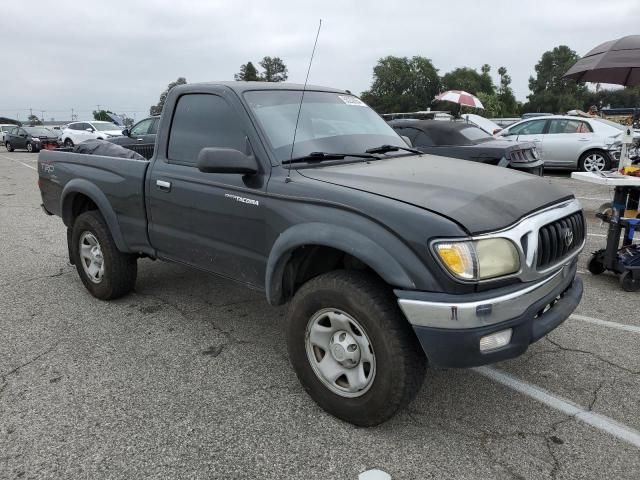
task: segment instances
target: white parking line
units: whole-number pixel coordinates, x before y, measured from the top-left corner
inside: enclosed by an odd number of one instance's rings
[[[621,323],[608,321],[590,317],[576,314],[573,314],[569,316],[572,319],[594,324],[611,328],[627,331],[640,334],[640,328],[639,326],[623,324]]]
[[[480,374],[494,381],[532,398],[537,401],[573,417],[591,426],[608,433],[630,444],[640,448],[640,432],[618,422],[608,417],[590,411],[568,400],[555,395],[543,389],[520,380],[506,373],[493,368],[484,366],[472,369]]]
[[[601,234],[587,233],[587,236],[602,237],[607,237],[607,235],[605,234]]]
[[[590,200],[607,202],[611,202],[611,198],[590,197],[575,197],[576,199],[583,200]]]
[[[7,157],[3,155],[0,155],[0,157],[10,161],[18,163],[24,166],[33,170],[37,171],[38,170],[34,167],[18,160]]]

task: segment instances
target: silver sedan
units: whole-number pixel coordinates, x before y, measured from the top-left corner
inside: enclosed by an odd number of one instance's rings
[[[575,169],[588,172],[608,170],[617,166],[620,158],[622,130],[613,125],[601,119],[570,116],[553,115],[540,118],[534,118],[523,120],[512,125],[499,132],[496,136],[505,136],[535,143],[539,154],[544,161],[545,168]]]

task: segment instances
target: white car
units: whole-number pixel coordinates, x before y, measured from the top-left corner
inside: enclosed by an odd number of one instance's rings
[[[6,132],[10,129],[14,127],[16,127],[16,125],[12,124],[0,124],[0,137],[2,141],[2,143],[0,144],[4,145],[5,135]]]
[[[74,122],[67,125],[60,137],[62,142],[65,147],[71,147],[86,140],[93,139],[106,139],[123,135],[122,134],[123,127],[117,125],[113,123],[104,121],[87,121],[83,122]]]
[[[538,153],[544,161],[545,168],[552,168],[575,169],[589,172],[610,170],[618,165],[620,157],[622,131],[615,127],[595,118],[586,118],[562,115],[553,115],[526,119],[509,126],[502,130],[497,135],[524,141],[532,142],[536,145]]]

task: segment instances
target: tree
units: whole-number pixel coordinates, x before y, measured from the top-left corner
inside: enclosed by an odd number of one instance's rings
[[[176,81],[169,83],[166,89],[160,96],[158,104],[150,107],[150,115],[159,115],[161,114],[168,94],[171,89],[179,85],[187,84],[187,80],[183,77],[179,77]]]
[[[406,112],[424,110],[430,106],[434,98],[440,90],[441,84],[437,69],[433,65],[430,59],[416,55],[410,59],[406,57],[387,56],[379,60],[373,71],[373,81],[370,89],[362,93],[362,99],[379,113]]]
[[[30,126],[35,126],[42,125],[42,122],[36,115],[32,114],[28,116],[28,121]]]
[[[442,77],[442,81],[444,90],[463,90],[476,96],[481,93],[491,95],[495,93],[495,87],[490,75],[490,66],[486,64],[482,66],[481,74],[474,69],[466,67],[458,68],[446,74]]]
[[[97,111],[93,111],[93,114],[94,120],[99,121],[106,121],[110,122],[112,121],[108,114],[113,113],[113,112],[106,110],[101,110]]]
[[[527,111],[538,112],[549,112],[553,113],[564,112],[582,106],[587,90],[585,85],[579,84],[572,80],[562,78],[566,72],[579,58],[576,52],[572,50],[567,46],[562,45],[544,53],[535,67],[536,77],[529,77],[529,88],[531,93],[528,97],[528,104],[524,107]]]
[[[502,116],[514,116],[518,115],[519,105],[510,86],[512,80],[505,67],[498,67],[498,74],[500,78],[500,84],[497,90],[497,96],[500,103],[501,104]]]
[[[261,80],[268,82],[279,82],[286,81],[288,77],[288,69],[282,60],[278,57],[273,57],[265,56],[262,61],[258,62],[264,71],[261,75]]]
[[[594,104],[598,109],[607,108],[615,108],[636,107],[640,106],[640,87],[629,87],[618,89],[598,89],[596,85],[596,92],[587,92],[583,102],[583,110],[586,111]]]
[[[261,80],[258,74],[257,70],[251,61],[250,61],[245,64],[241,65],[240,72],[234,75],[234,79],[237,81],[259,81]]]

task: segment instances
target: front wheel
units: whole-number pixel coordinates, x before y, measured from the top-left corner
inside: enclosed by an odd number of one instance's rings
[[[384,422],[412,400],[422,385],[426,367],[426,358],[410,326],[400,311],[389,288],[373,276],[364,272],[340,270],[324,274],[314,278],[301,287],[292,300],[288,314],[287,341],[290,360],[303,387],[320,407],[336,417],[359,426],[372,426]]]
[[[29,153],[36,153],[40,150],[38,148],[34,146],[31,142],[27,142],[26,147],[26,148]]]
[[[69,138],[68,138],[64,140],[64,147],[68,148],[72,148],[74,145],[73,141]]]
[[[607,154],[601,151],[588,151],[581,156],[578,163],[579,170],[586,172],[599,172],[609,170],[611,169],[611,162]]]
[[[99,299],[106,300],[118,298],[132,291],[135,285],[137,273],[137,260],[135,256],[123,253],[118,250],[105,221],[98,211],[92,210],[79,215],[75,221],[72,232],[70,249],[78,273],[82,282],[92,295]]]

